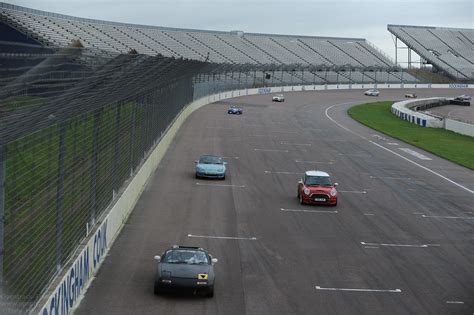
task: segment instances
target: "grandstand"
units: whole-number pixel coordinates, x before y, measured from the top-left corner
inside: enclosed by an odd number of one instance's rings
[[[446,73],[451,77],[462,80],[474,79],[474,29],[469,29],[449,28],[422,26],[396,25],[388,25],[388,31],[405,44],[410,49],[416,52],[422,58],[438,70]]]
[[[412,82],[418,81],[408,73],[402,74],[393,61],[363,38],[315,37],[244,33],[240,31],[227,32],[180,29],[92,20],[30,9],[0,2],[0,28],[9,29],[9,33],[16,32],[23,34],[29,41],[33,41],[45,47],[57,48],[66,47],[73,41],[78,40],[83,47],[107,52],[111,54],[121,54],[135,51],[140,54],[190,59],[221,64],[243,64],[253,66],[271,65],[275,68],[289,65],[298,68],[323,69],[331,73],[309,75],[311,80],[305,82],[327,83],[329,78],[336,78],[342,82],[389,82],[386,80]],[[342,69],[353,72],[350,76],[340,71]]]

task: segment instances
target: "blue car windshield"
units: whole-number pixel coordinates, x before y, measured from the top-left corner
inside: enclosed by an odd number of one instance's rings
[[[223,160],[221,157],[213,156],[202,156],[199,161],[199,164],[223,164]]]
[[[325,176],[306,176],[305,181],[305,185],[310,186],[332,186],[332,183],[329,177]]]
[[[189,264],[194,265],[209,264],[209,259],[205,252],[197,250],[181,249],[174,249],[166,252],[161,262],[173,264]]]

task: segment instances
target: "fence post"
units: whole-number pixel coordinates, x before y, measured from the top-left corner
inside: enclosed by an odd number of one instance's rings
[[[119,144],[121,133],[120,123],[121,117],[121,112],[122,104],[120,101],[117,105],[116,117],[115,126],[115,135],[114,154],[113,177],[113,189],[114,189],[116,193],[119,189],[118,167],[118,164],[120,159],[119,154],[120,154],[119,149]]]
[[[94,111],[93,134],[93,145],[92,154],[91,177],[91,196],[90,194],[91,202],[91,212],[90,216],[91,228],[95,225],[96,220],[97,198],[97,171],[98,149],[99,126],[100,122],[101,110]]]
[[[58,178],[57,183],[56,206],[56,269],[58,272],[61,268],[62,244],[62,237],[63,217],[62,217],[64,193],[64,163],[66,152],[65,144],[66,138],[66,122],[60,122],[59,131],[59,141],[58,164]]]
[[[0,142],[0,289],[4,288],[3,287],[4,279],[3,273],[4,259],[4,235],[5,213],[5,175],[6,167],[5,169],[6,162],[6,158],[5,145]]]

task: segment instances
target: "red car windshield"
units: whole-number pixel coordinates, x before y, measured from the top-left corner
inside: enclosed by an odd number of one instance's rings
[[[306,176],[305,179],[305,185],[310,186],[331,186],[333,185],[329,177],[325,176]]]

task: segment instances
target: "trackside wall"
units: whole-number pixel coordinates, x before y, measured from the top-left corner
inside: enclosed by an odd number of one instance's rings
[[[321,85],[270,87],[225,92],[204,97],[191,103],[180,112],[147,159],[116,200],[115,204],[104,214],[96,228],[91,234],[90,238],[78,248],[76,256],[57,278],[35,308],[34,313],[45,315],[62,315],[69,314],[76,309],[104,260],[108,252],[138,200],[148,180],[157,167],[167,150],[178,130],[191,113],[203,106],[217,101],[240,96],[295,91],[315,91],[345,89],[398,88],[474,88],[474,85],[452,85],[446,84],[442,85],[422,84],[366,84],[362,85]]]
[[[425,99],[401,101],[393,104],[390,111],[401,119],[405,120],[423,127],[439,128],[443,128],[457,133],[474,137],[474,125],[467,123],[447,118],[431,116],[411,109],[418,107],[423,108],[421,109],[437,106],[449,104],[449,101],[445,98],[429,98]]]

